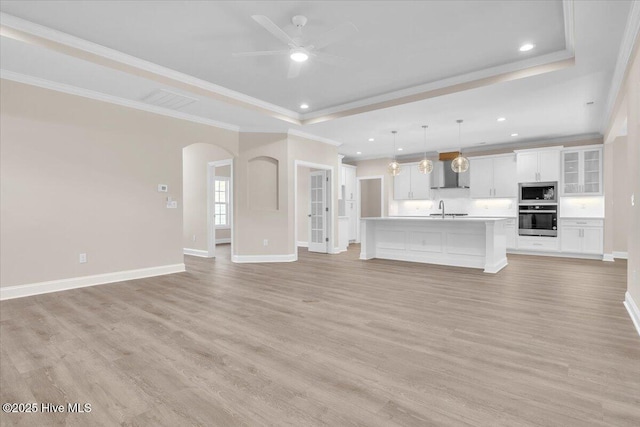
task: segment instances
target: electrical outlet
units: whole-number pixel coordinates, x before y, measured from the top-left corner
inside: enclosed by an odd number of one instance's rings
[[[263,246],[266,246],[264,247],[268,246],[268,239],[264,239],[263,242]]]
[[[178,207],[178,202],[176,201],[168,201],[166,205],[167,208],[174,209]]]
[[[79,263],[87,263],[87,254],[85,253],[80,253],[79,256]]]
[[[192,241],[195,242],[196,242],[196,237],[195,233],[192,237]]]

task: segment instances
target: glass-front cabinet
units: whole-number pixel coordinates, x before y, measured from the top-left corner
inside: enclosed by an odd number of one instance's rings
[[[594,148],[568,149],[562,152],[562,179],[561,190],[563,196],[601,195],[603,191],[602,186],[602,147],[596,147]]]

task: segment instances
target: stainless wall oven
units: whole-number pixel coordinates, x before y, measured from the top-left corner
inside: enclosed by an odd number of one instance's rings
[[[519,235],[524,236],[538,236],[557,237],[558,233],[557,228],[558,204],[519,204]]]
[[[538,204],[545,203],[557,203],[557,182],[535,182],[531,183],[519,183],[519,204],[532,203]]]

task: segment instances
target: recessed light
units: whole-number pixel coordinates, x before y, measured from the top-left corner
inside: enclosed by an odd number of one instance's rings
[[[363,153],[359,151],[355,153],[357,154],[358,155],[359,155]]]
[[[368,140],[369,142],[373,142],[374,140],[374,138],[369,138]]]
[[[506,121],[506,118],[504,117],[501,117],[497,118],[497,120],[498,122],[502,122]]]
[[[396,150],[400,151],[403,151],[403,148],[399,148]]]
[[[532,50],[535,46],[536,45],[529,43],[527,43],[520,46],[519,51],[524,52],[526,52]]]
[[[305,103],[304,103],[300,105],[300,108],[303,109],[308,109],[309,107],[309,105]]]
[[[518,135],[518,133],[512,133],[511,136],[513,137],[517,137]]]

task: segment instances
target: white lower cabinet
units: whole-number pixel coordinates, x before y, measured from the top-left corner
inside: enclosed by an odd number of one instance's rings
[[[357,233],[358,221],[357,214],[356,201],[346,201],[346,216],[348,216],[348,240],[353,241],[357,240]]]
[[[603,220],[599,219],[560,219],[561,250],[563,252],[581,254],[603,254]]]
[[[506,249],[517,249],[517,219],[508,219],[505,224],[506,242]]]
[[[559,245],[559,238],[555,237],[541,236],[518,236],[517,241],[517,245],[518,250],[524,250],[548,252],[558,252],[560,248]]]

